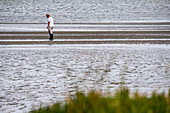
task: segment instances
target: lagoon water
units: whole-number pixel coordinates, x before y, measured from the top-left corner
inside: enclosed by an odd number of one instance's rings
[[[155,90],[159,93],[165,92],[167,94],[170,87],[170,45],[141,45],[137,44],[133,45],[107,45],[47,45],[14,46],[0,46],[0,84],[0,113],[21,113],[30,111],[30,110],[38,108],[41,105],[50,105],[56,102],[62,102],[66,100],[69,95],[74,95],[77,91],[81,91],[86,93],[92,90],[99,91],[105,94],[109,92],[112,93],[122,85],[122,82],[124,82],[124,86],[129,88],[133,92],[137,90],[142,94],[146,94],[149,96],[151,92]]]
[[[101,22],[130,21],[170,21],[170,1],[168,0],[0,0],[0,23],[46,23],[46,19],[45,14],[48,13],[54,18],[54,22],[57,23],[70,23],[95,22],[99,23]]]

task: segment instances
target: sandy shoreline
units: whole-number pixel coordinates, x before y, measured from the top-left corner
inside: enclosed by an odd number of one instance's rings
[[[170,31],[168,30],[164,31],[158,30],[160,31],[147,30],[149,31],[138,31],[140,30],[132,31],[127,31],[123,30],[125,31],[54,31],[54,41],[49,41],[48,38],[49,38],[48,33],[44,31],[38,32],[29,31],[25,32],[0,32],[0,45],[9,45],[36,44],[147,44],[145,43],[152,44],[170,44]],[[75,39],[71,41],[70,39]],[[43,41],[41,40],[44,39]]]
[[[0,42],[0,45],[38,45],[36,44],[40,45],[43,44],[47,45],[62,44],[170,44],[170,40],[166,41],[168,40],[120,40],[122,41],[118,40],[113,40],[115,41],[4,41]]]

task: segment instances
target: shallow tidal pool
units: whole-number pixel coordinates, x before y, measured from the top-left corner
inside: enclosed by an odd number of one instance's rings
[[[139,45],[141,44],[129,45],[124,44],[110,45],[105,44],[103,45],[51,45],[11,46],[0,46],[0,92],[0,112],[5,113],[10,112],[17,113],[28,112],[33,109],[37,108],[41,105],[50,105],[56,102],[64,102],[69,95],[74,95],[77,91],[81,91],[86,93],[92,90],[99,91],[103,93],[107,93],[109,92],[114,93],[122,84],[133,92],[137,90],[141,93],[149,95],[155,90],[159,93],[163,92],[167,93],[170,87],[170,45]]]

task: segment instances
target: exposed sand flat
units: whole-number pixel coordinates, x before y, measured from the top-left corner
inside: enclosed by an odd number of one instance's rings
[[[37,24],[25,23],[27,24],[17,23],[18,24],[11,23],[7,23],[5,24],[1,23],[0,26],[1,31],[0,34],[0,45],[13,45],[20,44],[18,45],[27,44],[142,44],[148,43],[153,44],[170,44],[170,22],[126,22],[122,23],[118,22],[120,23],[58,23],[55,25],[54,34],[54,41],[50,41],[48,40],[49,36],[46,29],[44,29],[47,25],[42,23]],[[113,39],[111,40],[103,40],[105,39]],[[68,40],[70,39],[75,39],[73,40]],[[43,41],[41,40],[44,39]],[[94,39],[96,40],[91,40]]]
[[[54,32],[54,41],[49,41],[48,39],[49,37],[47,33],[45,32],[12,32],[4,33],[6,32],[0,33],[0,43],[1,45],[22,44],[117,44],[121,43],[128,44],[149,43],[154,44],[170,44],[170,31],[104,31],[95,31],[97,32],[91,31],[74,31],[76,32],[71,31],[65,32],[67,31],[63,31],[59,32]],[[106,39],[111,39],[109,40],[104,40]],[[74,40],[69,40],[69,39],[73,39]],[[44,39],[43,41],[41,40]],[[91,40],[94,39],[96,40]]]
[[[97,40],[58,40],[48,41],[48,40],[46,41],[42,40],[44,41],[40,40],[20,40],[22,41],[18,40],[0,40],[0,44],[3,45],[18,45],[27,44],[25,45],[32,44],[50,44],[48,45],[53,44],[170,44],[170,39],[146,39],[148,40],[144,39],[124,39],[118,40],[120,39],[109,40],[105,40],[99,39]]]
[[[78,35],[87,34],[85,35],[96,34],[94,35],[101,34],[99,35],[104,34],[112,35],[115,34],[144,34],[142,35],[147,34],[170,34],[170,30],[169,29],[167,30],[137,30],[139,29],[133,30],[95,30],[97,31],[93,30],[85,30],[85,29],[81,31],[82,30],[77,31],[79,30],[69,29],[71,30],[66,31],[68,30],[58,31],[54,31],[54,34],[58,34],[62,35],[60,34],[67,35],[65,34],[71,35],[78,34],[76,35],[80,34]],[[20,35],[20,34],[24,35],[28,34],[33,35],[37,34],[35,35],[47,35],[47,31],[11,31],[5,30],[7,31],[0,31],[0,35],[4,35],[8,36],[9,34]]]

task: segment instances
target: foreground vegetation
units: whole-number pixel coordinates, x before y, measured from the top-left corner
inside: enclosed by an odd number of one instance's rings
[[[72,99],[67,103],[63,105],[57,103],[52,106],[44,107],[46,108],[41,108],[37,110],[32,111],[29,113],[170,113],[170,90],[168,96],[166,96],[163,94],[156,94],[154,91],[151,97],[143,96],[135,92],[133,96],[129,96],[129,91],[126,89],[121,89],[121,90],[116,92],[114,96],[106,96],[108,97],[103,96],[99,93],[95,92],[91,92],[87,95],[84,94],[79,92],[76,95],[74,99]]]

